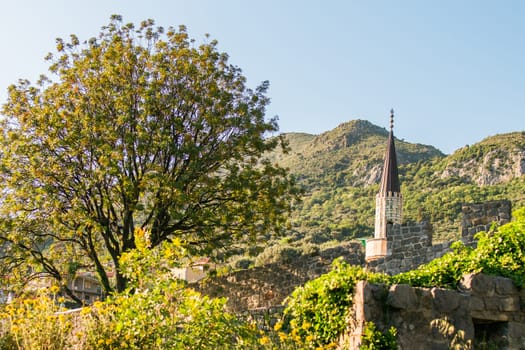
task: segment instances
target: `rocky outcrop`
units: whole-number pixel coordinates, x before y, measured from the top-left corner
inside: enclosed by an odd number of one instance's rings
[[[451,177],[459,177],[471,182],[475,183],[480,186],[489,185],[493,185],[507,182],[525,175],[525,132],[515,132],[513,133],[503,134],[490,137],[472,146],[467,146],[458,150],[452,155],[443,160],[446,164],[439,177],[443,179]]]
[[[386,330],[393,325],[397,330],[398,349],[405,350],[433,349],[437,350],[460,349],[525,349],[525,292],[518,290],[510,279],[480,274],[470,274],[464,276],[460,284],[459,290],[449,290],[437,288],[416,288],[405,285],[384,286],[372,284],[362,281],[357,284],[353,307],[348,319],[348,329],[341,342],[344,349],[358,349],[365,324],[373,321],[379,329]]]
[[[442,180],[454,176],[465,178],[475,183],[480,186],[497,184],[507,182],[515,178],[525,175],[525,151],[517,149],[509,154],[503,153],[499,150],[490,151],[483,156],[480,160],[472,159],[464,163],[459,164],[453,163],[446,167],[441,176]]]

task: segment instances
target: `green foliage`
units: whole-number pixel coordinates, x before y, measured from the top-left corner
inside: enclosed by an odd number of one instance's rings
[[[514,281],[517,286],[523,287],[525,283],[525,207],[517,210],[513,213],[514,221],[498,228],[492,232],[480,232],[476,237],[478,240],[478,245],[475,251],[473,251],[470,257],[472,266],[471,269],[489,274],[498,275],[510,278]]]
[[[50,78],[43,77],[34,85],[24,79],[10,87],[0,127],[0,189],[3,194],[0,212],[0,240],[8,246],[4,267],[9,267],[11,275],[31,270],[53,277],[66,289],[69,263],[96,271],[106,292],[125,289],[126,281],[119,269],[119,256],[135,247],[134,232],[137,227],[149,229],[153,247],[176,237],[196,254],[211,254],[218,247],[226,247],[235,242],[251,243],[264,235],[282,232],[296,189],[286,170],[263,159],[265,153],[279,147],[287,147],[281,137],[266,137],[278,129],[275,119],[265,120],[268,83],[264,82],[254,90],[247,88],[240,69],[228,63],[228,55],[218,51],[215,39],[197,46],[184,27],[164,29],[147,20],[136,26],[123,23],[121,16],[114,16],[97,37],[84,42],[72,35],[70,43],[57,38],[57,53],[48,55]],[[115,281],[109,281],[108,272],[115,272]]]
[[[359,280],[367,280],[378,283],[387,281],[387,275],[366,272],[360,267],[350,265],[341,260],[335,260],[332,271],[308,282],[303,286],[296,289],[287,300],[286,316],[291,318],[290,325],[291,331],[302,339],[308,339],[312,344],[320,346],[333,343],[346,326],[346,318],[352,304],[353,293],[355,285]]]
[[[201,295],[189,289],[181,288],[181,283],[165,281],[146,291],[116,296],[103,303],[98,303],[84,312],[84,321],[86,325],[85,349],[185,349],[189,348],[208,349],[226,348],[231,349],[241,349],[255,345],[259,335],[249,324],[244,324],[233,315],[224,310],[226,299],[211,299]]]
[[[361,346],[358,348],[361,350],[397,350],[397,343],[396,338],[397,330],[393,327],[390,328],[384,333],[377,329],[373,322],[367,322],[365,326],[364,332],[361,338]]]
[[[463,274],[470,271],[472,265],[469,261],[471,250],[460,243],[456,242],[454,251],[446,254],[443,256],[419,267],[418,269],[399,274],[392,277],[392,283],[404,284],[408,284],[412,286],[427,287],[439,287],[452,289],[456,288],[457,284],[460,280]]]
[[[405,283],[413,286],[455,288],[465,273],[479,272],[511,278],[517,286],[523,286],[525,282],[525,252],[525,207],[514,211],[514,221],[496,228],[490,232],[481,232],[477,234],[478,243],[475,249],[465,247],[461,242],[457,242],[453,245],[454,251],[446,254],[442,257],[434,260],[427,264],[421,266],[417,269],[391,277],[393,283]]]
[[[283,263],[289,263],[301,255],[300,249],[287,245],[274,245],[265,249],[262,253],[258,255],[255,261],[255,266],[260,266],[272,263],[280,262]]]

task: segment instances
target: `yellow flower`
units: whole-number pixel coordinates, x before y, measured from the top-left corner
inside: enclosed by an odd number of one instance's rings
[[[309,343],[313,341],[314,340],[314,336],[312,335],[308,335],[307,337],[306,335],[305,342],[308,343]]]
[[[259,343],[262,345],[269,344],[270,342],[270,341],[269,337],[265,336],[259,339]]]
[[[274,327],[274,330],[277,331],[281,330],[283,325],[283,323],[281,322],[277,322]]]
[[[285,341],[288,337],[286,333],[282,332],[279,332],[278,335],[281,341]]]
[[[58,293],[60,289],[57,285],[54,285],[50,287],[49,291],[53,294],[54,294]]]

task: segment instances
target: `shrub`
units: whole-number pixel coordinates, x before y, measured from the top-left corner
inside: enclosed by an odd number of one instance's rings
[[[408,284],[412,286],[425,287],[440,287],[444,288],[455,289],[463,274],[469,270],[470,263],[468,257],[472,249],[464,246],[461,242],[457,242],[452,245],[453,251],[446,254],[439,258],[434,260],[427,264],[421,266],[417,269],[396,275],[391,278],[391,283]]]
[[[233,315],[224,310],[226,299],[212,299],[186,288],[182,288],[180,283],[170,282],[144,292],[123,294],[110,299],[103,303],[98,303],[84,312],[84,323],[86,328],[85,349],[186,349],[190,348],[207,349],[225,348],[230,349],[243,349],[257,344],[259,333],[248,324],[241,322]]]
[[[455,288],[464,274],[479,272],[511,278],[518,287],[525,285],[525,246],[525,207],[513,212],[514,221],[493,229],[489,232],[481,232],[476,235],[478,242],[475,249],[464,246],[461,242],[457,242],[452,245],[453,251],[418,268],[392,277],[392,283],[405,283],[413,286]]]
[[[256,259],[255,264],[256,266],[260,266],[273,263],[279,262],[284,263],[288,263],[292,261],[301,255],[301,251],[297,248],[291,246],[275,245],[266,248]]]
[[[373,322],[367,322],[364,331],[364,333],[361,338],[361,344],[359,348],[361,350],[397,350],[397,344],[396,337],[397,331],[394,326],[390,328],[384,333],[377,329]]]
[[[247,269],[254,265],[254,259],[244,258],[242,258],[234,262],[234,268],[239,269]]]
[[[355,284],[360,280],[369,280],[373,282],[387,282],[388,276],[382,274],[365,272],[361,267],[351,266],[339,258],[334,262],[332,271],[306,283],[304,286],[297,288],[287,300],[287,306],[284,314],[291,319],[289,324],[292,335],[296,335],[301,339],[317,346],[327,345],[336,340],[346,325],[346,318],[352,304],[353,295]]]
[[[471,267],[470,269],[476,272],[483,272],[489,274],[504,276],[512,279],[517,286],[521,287],[525,285],[525,207],[514,212],[513,214],[515,221],[506,224],[491,232],[481,232],[476,235],[478,242],[477,248],[470,254]]]
[[[66,314],[59,314],[58,311],[63,311],[52,298],[58,290],[58,288],[53,287],[50,289],[44,289],[40,291],[36,297],[17,298],[11,303],[4,306],[0,318],[1,334],[0,349],[30,349],[61,350],[72,346],[73,339],[71,336],[73,325],[71,316]]]

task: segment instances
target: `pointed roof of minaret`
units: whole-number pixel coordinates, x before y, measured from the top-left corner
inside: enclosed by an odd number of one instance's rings
[[[400,186],[397,163],[397,160],[395,148],[393,130],[394,115],[394,111],[392,108],[390,118],[390,131],[387,143],[387,150],[385,156],[380,188],[380,193],[384,193],[393,192],[400,193]]]

